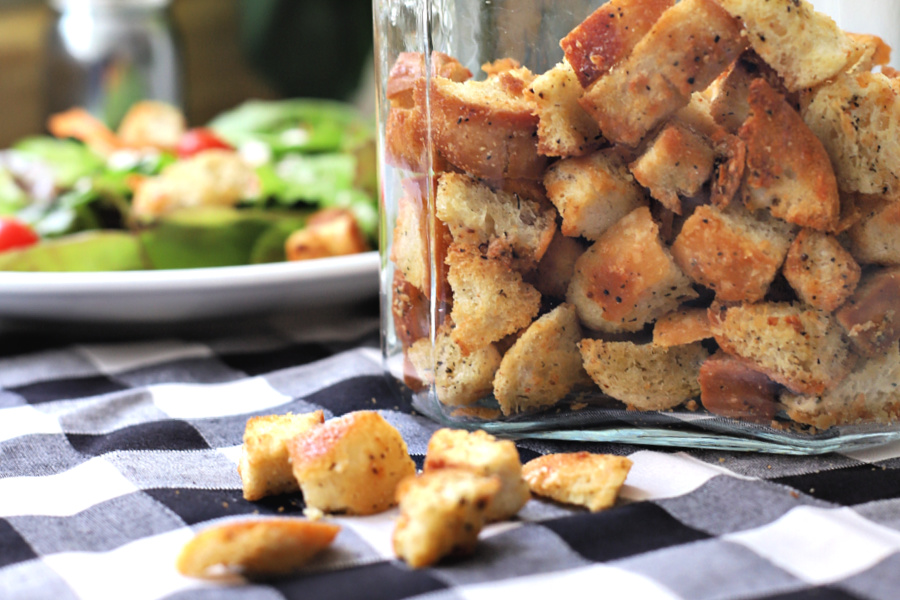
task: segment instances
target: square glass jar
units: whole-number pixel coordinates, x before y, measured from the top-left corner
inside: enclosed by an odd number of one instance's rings
[[[900,117],[900,79],[889,64],[889,47],[882,37],[848,32],[806,0],[774,0],[754,5],[730,0],[495,0],[375,0],[374,10],[381,183],[382,343],[386,372],[417,410],[443,424],[512,436],[807,454],[866,447],[900,439],[900,323],[900,237],[893,232],[900,210],[900,146],[896,142]]]

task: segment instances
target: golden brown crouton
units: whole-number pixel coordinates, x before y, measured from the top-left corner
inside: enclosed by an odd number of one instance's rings
[[[782,388],[764,374],[752,368],[744,361],[720,351],[705,361],[700,368],[699,377],[701,403],[709,412],[726,417],[764,424],[770,424],[780,407],[778,403],[778,394]]]
[[[709,311],[711,327],[716,340],[724,351],[748,361],[754,369],[762,372],[775,381],[799,393],[818,394],[836,385],[849,373],[854,360],[842,335],[841,328],[830,314],[800,304],[763,302],[733,306],[712,306]]]
[[[583,325],[595,330],[612,332],[637,331],[658,317],[677,308],[682,301],[697,296],[689,280],[677,266],[659,238],[659,228],[652,218],[648,208],[644,207],[633,211],[608,230],[577,260],[575,270],[567,295],[568,301],[575,305]]]
[[[830,158],[841,189],[869,194],[895,194],[900,192],[900,136],[897,132],[897,124],[900,120],[900,102],[895,82],[881,73],[862,72],[855,74],[842,74],[815,89],[810,102],[803,111],[803,119],[822,142]]]
[[[501,259],[484,257],[476,248],[455,245],[450,248],[447,259],[449,267],[448,278],[453,294],[453,305],[451,317],[456,326],[451,335],[465,353],[475,348],[482,348],[529,325],[540,309],[540,293],[522,280],[522,276]]]
[[[289,460],[288,445],[295,436],[323,423],[324,419],[322,409],[310,413],[262,416],[251,418],[247,421],[243,437],[242,451],[238,469],[242,482],[244,499],[254,501],[270,495],[299,491],[299,487],[293,474]]]
[[[581,338],[581,331],[574,306],[564,303],[532,323],[504,355],[494,379],[494,394],[504,415],[540,409],[554,404],[566,396],[577,382],[586,380],[577,344]]]
[[[795,238],[787,254],[782,270],[785,277],[802,301],[809,305],[827,312],[833,312],[853,293],[859,280],[861,271],[859,265],[834,236],[809,229],[803,229]]]
[[[579,156],[592,152],[604,141],[595,122],[578,103],[583,91],[570,65],[564,62],[535,78],[529,89],[539,119],[538,130],[538,153],[547,156]]]
[[[639,183],[649,189],[651,196],[672,212],[679,215],[683,212],[679,195],[694,196],[710,177],[713,168],[714,154],[713,148],[707,139],[679,123],[673,123],[666,126],[639,158],[630,165],[631,172]]]
[[[610,0],[598,8],[560,41],[568,63],[572,65],[582,88],[586,88],[629,55],[635,46],[650,29],[663,12],[674,4],[674,0]]]
[[[375,411],[357,411],[328,421],[297,436],[289,446],[293,472],[302,492],[307,507],[329,513],[341,513],[365,515],[381,512],[394,505],[396,485],[404,478],[415,473],[415,465],[408,453],[407,446],[397,430]]]
[[[860,214],[860,220],[847,230],[852,255],[860,262],[865,264],[900,265],[900,235],[896,235],[900,227],[900,202],[895,199],[888,199],[868,197],[857,202]]]
[[[527,483],[522,479],[520,458],[514,442],[510,440],[500,440],[482,430],[468,431],[443,428],[435,432],[429,441],[424,464],[425,473],[447,469],[463,469],[483,477],[497,477],[500,482],[500,488],[490,507],[486,516],[488,521],[496,521],[512,518],[530,498]]]
[[[117,129],[117,133],[123,144],[130,148],[144,149],[149,148],[173,151],[186,131],[186,121],[183,113],[179,108],[163,102],[148,100],[144,100],[136,103],[127,111]]]
[[[204,578],[232,572],[258,576],[287,574],[299,568],[331,544],[341,528],[334,524],[296,519],[261,519],[228,522],[210,527],[200,532],[183,547],[177,559],[176,567],[182,575]],[[214,572],[214,567],[224,567],[225,571]]]
[[[791,242],[792,227],[784,222],[773,218],[764,211],[750,212],[740,206],[732,204],[725,211],[710,205],[699,206],[685,222],[671,249],[675,261],[691,279],[714,290],[718,299],[729,301],[755,301],[763,298],[783,261]]]
[[[769,0],[762,2],[755,0],[715,0],[725,9],[744,24],[750,42],[756,52],[783,77],[787,90],[796,91],[817,85],[849,67],[855,48],[854,41],[838,27],[829,16],[815,11],[812,4],[806,0]]]
[[[689,103],[692,93],[706,88],[745,49],[746,41],[740,34],[740,24],[712,0],[683,0],[664,12],[649,31],[637,44],[629,56],[591,86],[580,100],[582,106],[599,123],[601,132],[607,139],[635,147],[647,133],[674,113]]]
[[[460,468],[425,472],[422,476],[406,478],[400,485],[397,494],[400,511],[392,537],[393,548],[397,556],[413,568],[422,568],[436,563],[445,556],[467,554],[474,551],[479,534],[484,525],[488,511],[500,487],[499,478],[478,475]]]
[[[562,218],[561,231],[566,235],[572,237],[582,236],[595,241],[613,224],[636,208],[647,205],[646,194],[628,170],[625,162],[614,149],[600,150],[588,156],[560,160],[549,167],[544,175],[544,184],[551,202],[555,205]]]
[[[666,348],[650,344],[637,345],[631,342],[610,342],[592,339],[583,339],[579,346],[587,372],[604,393],[626,404],[630,408],[643,411],[671,409],[699,395],[700,391],[698,380],[699,368],[710,354],[699,342]]]
[[[749,116],[738,132],[739,137],[745,142],[747,148],[744,193],[744,202],[752,209],[766,208],[775,216],[791,223],[818,230],[829,231],[836,227],[840,214],[838,187],[828,154],[820,141],[794,109],[764,79],[755,79],[750,86],[748,100],[750,109]]]
[[[900,422],[900,389],[897,384],[900,379],[900,351],[895,343],[885,354],[862,360],[850,374],[834,388],[826,391],[821,396],[786,393],[780,396],[789,417],[798,422],[811,425],[820,429],[826,429],[832,426],[871,423],[889,424]]]
[[[545,297],[564,299],[570,282],[574,272],[575,264],[578,258],[585,250],[586,246],[576,238],[568,237],[558,230],[529,282]]]
[[[296,261],[361,253],[370,250],[368,243],[353,214],[349,209],[335,208],[327,208],[310,215],[305,227],[292,233],[285,242],[285,254],[288,261]]]
[[[391,289],[391,311],[393,318],[394,329],[398,340],[404,348],[408,348],[415,342],[428,335],[430,330],[430,309],[428,301],[423,292],[405,280],[402,273],[395,269]]]
[[[495,374],[501,363],[501,355],[493,344],[482,347],[469,348],[465,354],[453,339],[449,328],[443,326],[436,336],[433,352],[430,339],[424,338],[413,344],[409,351],[409,357],[421,379],[427,382],[434,382],[436,395],[441,403],[448,406],[463,406],[473,404],[491,392]]]
[[[455,173],[444,173],[439,180],[435,204],[437,217],[449,227],[455,243],[487,248],[489,252],[510,257],[515,268],[526,270],[537,265],[550,243],[556,230],[556,212],[552,206],[512,193],[501,190],[494,190],[469,176]]]
[[[894,267],[876,271],[866,275],[855,292],[835,314],[837,320],[845,330],[854,348],[862,355],[873,356],[883,353],[900,339],[900,268]]]
[[[751,49],[748,49],[732,64],[728,71],[715,81],[709,89],[712,97],[710,111],[713,119],[730,133],[736,133],[749,115],[750,108],[748,100],[750,85],[754,80],[761,78],[768,82],[772,88],[784,95],[788,94],[779,75]],[[789,96],[788,101],[792,106],[797,99],[793,96]]]
[[[531,490],[535,494],[548,497],[560,502],[585,506],[593,513],[613,506],[633,463],[629,458],[615,455],[582,452],[550,454],[533,459],[524,465],[523,474]]]
[[[852,65],[849,70],[850,73],[865,71],[870,71],[879,66],[885,66],[890,62],[891,48],[883,39],[876,35],[870,34],[862,34],[846,32],[853,42],[855,47],[854,49],[855,53],[848,64]]]
[[[706,308],[682,308],[662,316],[654,323],[653,334],[653,344],[664,347],[684,345],[710,338],[712,337]]]

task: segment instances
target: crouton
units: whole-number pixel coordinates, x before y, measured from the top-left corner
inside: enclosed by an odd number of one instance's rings
[[[566,236],[558,230],[529,282],[545,297],[564,299],[570,282],[573,275],[576,261],[586,248],[578,239]]]
[[[401,480],[415,473],[415,465],[399,432],[375,411],[357,411],[328,421],[297,436],[288,446],[294,476],[299,484],[307,507],[329,513],[365,515],[381,512],[394,505],[396,487]]]
[[[710,187],[710,202],[720,208],[726,208],[737,194],[741,186],[746,165],[746,144],[736,135],[725,135],[716,140],[714,147],[715,157],[714,172]]]
[[[555,404],[569,393],[575,384],[586,379],[577,345],[581,338],[581,331],[574,306],[564,303],[534,321],[504,355],[494,379],[494,394],[504,415],[535,410]]]
[[[152,149],[173,151],[179,143],[186,130],[186,121],[183,113],[179,108],[163,102],[148,100],[144,100],[133,104],[123,117],[117,129],[118,136],[124,145],[130,148],[143,149]]]
[[[453,332],[453,339],[462,347],[464,354],[473,348],[484,347],[529,325],[540,309],[540,293],[522,280],[522,276],[501,259],[484,257],[476,248],[455,245],[450,248],[447,259],[449,267],[448,278],[453,294],[453,305],[451,317],[456,326]]]
[[[393,549],[397,556],[414,569],[433,565],[445,556],[470,554],[476,548],[478,536],[484,525],[486,516],[500,487],[499,478],[480,476],[459,468],[427,472],[420,476],[407,478],[399,486],[397,495],[400,511],[392,536]]]
[[[598,512],[613,506],[633,463],[629,458],[615,455],[590,453],[585,451],[580,452],[549,454],[533,459],[524,465],[523,474],[532,492],[537,495],[544,496],[563,503],[585,506],[592,512]]]
[[[47,121],[47,128],[50,134],[58,138],[74,138],[84,143],[94,151],[104,156],[108,156],[126,146],[121,139],[100,120],[83,108],[76,107],[51,115]]]
[[[409,357],[421,379],[435,384],[437,399],[446,406],[464,406],[473,404],[491,392],[495,374],[501,363],[501,355],[492,343],[482,347],[469,348],[466,354],[453,339],[449,328],[445,326],[437,334],[434,345],[434,352],[429,338],[422,338],[410,348]]]
[[[648,208],[642,207],[631,212],[603,234],[576,262],[575,272],[567,294],[568,301],[575,305],[583,325],[595,330],[613,332],[638,331],[658,317],[677,308],[682,301],[696,297],[690,281],[678,267],[659,238],[658,227],[652,218]]]
[[[897,124],[900,120],[900,102],[897,89],[889,78],[881,73],[862,72],[853,75],[842,74],[815,89],[809,102],[802,113],[804,121],[822,142],[831,160],[839,185],[843,191],[877,194],[896,195],[900,190],[900,138],[897,134]]]
[[[563,38],[560,43],[567,61],[573,68],[581,87],[587,88],[630,54],[636,45],[650,29],[663,12],[674,4],[674,0],[610,0],[602,5]]]
[[[852,65],[849,69],[850,73],[866,71],[870,71],[879,66],[885,66],[890,62],[891,48],[883,39],[876,35],[870,34],[861,34],[846,32],[853,42],[855,52],[848,64]]]
[[[487,512],[486,517],[488,521],[496,521],[508,519],[515,515],[530,498],[528,485],[522,478],[522,469],[518,451],[512,440],[500,440],[482,430],[468,431],[443,428],[436,431],[429,440],[424,465],[424,473],[428,473],[448,469],[462,469],[483,477],[497,477],[500,482],[500,487]]]
[[[706,138],[677,123],[671,123],[664,128],[640,157],[630,165],[631,172],[639,183],[649,189],[651,196],[672,212],[679,215],[683,212],[679,195],[694,196],[710,177],[713,168],[714,154],[712,146]]]
[[[550,166],[544,175],[544,183],[548,196],[562,217],[561,231],[566,235],[572,237],[582,236],[595,241],[610,227],[620,219],[635,209],[648,204],[644,190],[635,182],[624,161],[614,149],[598,151],[587,156],[563,159]]]
[[[391,292],[391,312],[393,317],[394,329],[398,340],[404,348],[408,348],[415,342],[427,336],[430,330],[430,309],[428,301],[423,292],[408,282],[399,270],[395,270],[392,281]]]
[[[605,394],[626,404],[629,408],[644,411],[656,411],[674,408],[699,395],[700,391],[698,380],[699,368],[710,354],[699,342],[667,348],[650,344],[636,344],[627,341],[611,342],[595,339],[583,339],[579,345],[586,371]]]
[[[298,519],[259,519],[227,522],[209,527],[195,535],[182,549],[177,559],[176,568],[182,575],[201,578],[211,578],[233,572],[254,576],[284,575],[298,569],[330,545],[341,529],[339,525]],[[215,571],[214,567],[224,567],[224,571]]]
[[[556,212],[552,206],[501,190],[493,190],[486,185],[466,175],[451,173],[443,173],[438,183],[435,207],[438,218],[448,226],[455,243],[487,248],[492,253],[510,257],[514,267],[520,270],[527,270],[537,265],[552,240],[556,227]]]
[[[883,353],[900,339],[900,267],[893,267],[869,273],[864,277],[855,292],[835,314],[837,320],[847,333],[853,347],[863,356],[873,356]]]
[[[581,106],[598,122],[602,134],[609,140],[635,147],[647,133],[688,103],[693,92],[705,89],[745,49],[746,41],[740,34],[740,24],[711,0],[682,0],[664,12],[645,36],[638,42],[629,56],[591,86],[580,99]]]
[[[756,53],[781,75],[789,91],[796,91],[822,83],[848,68],[855,51],[855,44],[852,38],[838,28],[832,19],[826,15],[815,11],[812,4],[806,0],[774,0],[763,2],[755,0],[715,0],[718,4],[743,23],[747,31],[747,37]]]
[[[834,236],[808,229],[802,229],[796,236],[787,254],[782,270],[785,277],[797,294],[798,298],[810,306],[829,312],[836,310],[855,291],[861,272],[859,265]]]
[[[778,73],[757,55],[753,50],[749,49],[744,52],[719,79],[710,86],[711,100],[710,111],[713,119],[727,131],[734,135],[749,116],[750,108],[748,100],[750,85],[753,81],[760,78],[766,81],[775,90],[786,97],[792,106],[798,100],[795,96],[788,93]]]
[[[895,343],[887,353],[861,360],[854,370],[838,385],[818,396],[797,394],[786,392],[779,398],[786,408],[787,415],[795,421],[813,426],[823,430],[833,426],[867,423],[891,424],[900,421],[900,389],[897,384],[900,379],[900,351]]]
[[[829,231],[835,227],[840,216],[840,205],[837,181],[828,155],[822,143],[804,122],[798,113],[764,79],[756,79],[750,84],[748,100],[750,109],[749,116],[737,133],[747,146],[744,194],[744,202],[752,209],[767,208],[773,215],[791,223],[818,230]]]
[[[875,197],[860,198],[857,204],[861,219],[848,229],[847,234],[852,255],[860,262],[865,264],[900,265],[900,238],[897,234],[900,228],[900,201]]]
[[[560,157],[579,156],[592,152],[604,141],[595,122],[578,103],[583,91],[570,64],[563,62],[535,78],[529,89],[539,120],[537,131],[538,137],[538,152],[543,155]]]
[[[720,351],[704,362],[699,371],[700,399],[702,404],[709,412],[725,417],[763,424],[770,424],[779,409],[778,395],[782,388],[763,373],[754,369],[744,361]]]
[[[723,210],[711,205],[698,206],[683,225],[671,248],[675,262],[691,279],[715,291],[718,300],[756,302],[764,297],[786,255],[792,239],[792,225],[773,218],[764,211],[750,212],[740,206],[732,205]]]
[[[351,210],[342,208],[328,208],[318,211],[310,216],[305,227],[292,233],[285,241],[285,254],[288,261],[296,261],[361,253],[371,249]]]
[[[289,460],[288,444],[295,436],[323,423],[324,419],[322,409],[310,413],[262,416],[250,418],[246,423],[238,471],[241,478],[244,498],[249,501],[255,501],[267,496],[299,491],[299,487],[293,474]]]
[[[665,347],[684,345],[710,338],[712,337],[706,308],[681,308],[677,310],[662,316],[654,323],[652,343],[658,346]]]
[[[818,394],[838,384],[850,371],[854,360],[847,343],[843,338],[841,328],[830,314],[796,303],[762,302],[735,306],[713,305],[709,310],[710,324],[716,341],[725,352],[748,361],[751,367],[796,392],[807,394]]]

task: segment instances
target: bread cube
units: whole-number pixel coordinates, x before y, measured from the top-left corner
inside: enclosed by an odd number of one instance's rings
[[[499,478],[476,475],[469,471],[456,469],[425,472],[422,476],[406,478],[399,486],[397,495],[400,511],[392,537],[392,545],[397,556],[413,568],[422,568],[436,563],[445,556],[467,554],[473,552],[477,544],[477,540],[493,501],[500,487]]]
[[[774,89],[788,98],[789,103],[793,105],[797,98],[787,92],[778,73],[757,55],[751,48],[741,55],[721,77],[714,82],[710,88],[711,97],[710,112],[715,121],[730,133],[735,134],[750,114],[749,97],[750,84],[756,79],[762,78]]]
[[[613,506],[632,466],[632,461],[626,457],[608,454],[582,452],[547,454],[531,460],[523,466],[523,475],[534,494],[547,497],[560,502],[584,506],[592,512],[598,512]]]
[[[638,331],[658,317],[675,309],[685,300],[696,297],[690,281],[678,267],[659,238],[659,228],[652,218],[648,208],[642,207],[631,212],[603,234],[576,262],[575,272],[567,294],[568,302],[574,304],[583,325],[595,330],[611,332]]]
[[[292,233],[285,242],[285,258],[290,261],[308,260],[318,258],[349,255],[368,251],[370,247],[352,212],[348,209],[336,208],[327,208],[319,211],[310,216],[305,227]]]
[[[855,292],[835,314],[836,319],[845,330],[850,341],[856,351],[865,356],[876,356],[895,346],[900,336],[900,267],[892,267],[867,274]]]
[[[404,478],[415,474],[415,465],[399,432],[375,411],[356,411],[331,420],[294,438],[289,447],[293,473],[300,487],[307,507],[329,513],[343,513],[357,515],[367,515],[384,511],[394,505],[397,485]]]
[[[900,221],[900,200],[868,197],[859,201],[860,220],[848,229],[847,234],[852,255],[862,264],[900,265],[900,237],[897,232]]]
[[[527,483],[522,479],[521,462],[514,442],[510,440],[500,440],[482,430],[468,431],[443,428],[435,432],[429,441],[424,464],[424,473],[428,473],[448,469],[462,469],[480,476],[497,478],[500,482],[500,487],[486,515],[487,521],[496,521],[508,519],[515,515],[529,499],[530,495]]]
[[[613,149],[599,151],[587,156],[560,160],[549,167],[544,175],[544,183],[548,196],[562,217],[561,231],[566,235],[572,237],[582,236],[595,241],[610,227],[623,217],[635,209],[648,204],[644,190],[637,184],[620,155]]]
[[[652,344],[663,347],[680,346],[704,340],[712,337],[706,308],[681,308],[677,310],[662,316],[654,323]]]
[[[167,103],[153,100],[144,100],[135,103],[131,106],[122,119],[117,129],[117,134],[121,141],[126,147],[140,149],[155,149],[169,151],[175,150],[186,130],[186,122],[184,114],[181,109]]]
[[[267,496],[299,491],[299,487],[293,474],[289,460],[288,445],[294,437],[315,427],[321,425],[324,421],[323,410],[318,410],[310,413],[260,416],[250,418],[246,423],[238,471],[241,478],[244,498],[249,501],[255,501]]]
[[[604,141],[596,123],[577,102],[584,92],[571,66],[567,62],[563,62],[535,78],[529,89],[539,119],[538,128],[538,152],[543,155],[560,157],[579,156],[592,152]]]
[[[585,251],[586,247],[579,239],[566,236],[558,229],[529,282],[545,297],[564,299],[573,274],[578,257]]]
[[[811,306],[827,312],[832,312],[842,305],[855,290],[860,278],[861,269],[853,258],[834,236],[809,229],[802,229],[798,234],[791,245],[782,268],[783,273],[800,300]]]
[[[769,425],[781,407],[778,401],[778,396],[782,388],[767,376],[749,365],[743,360],[720,351],[704,362],[699,371],[700,397],[702,405],[710,412],[725,417]]]

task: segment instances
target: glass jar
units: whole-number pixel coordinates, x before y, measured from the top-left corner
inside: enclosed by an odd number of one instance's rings
[[[50,115],[74,107],[82,107],[114,129],[134,102],[145,99],[162,101],[183,109],[182,69],[177,38],[168,13],[170,0],[50,0],[56,15],[48,33],[45,70],[46,114]]]
[[[760,3],[755,14],[739,14],[730,0],[614,0],[601,6],[584,0],[386,0],[375,3],[376,74],[381,162],[383,355],[389,377],[420,412],[447,426],[484,429],[500,435],[809,454],[874,445],[900,439],[900,328],[892,323],[900,303],[900,250],[893,228],[900,182],[893,169],[900,151],[883,125],[900,116],[900,104],[883,39],[843,31],[805,0]]]

